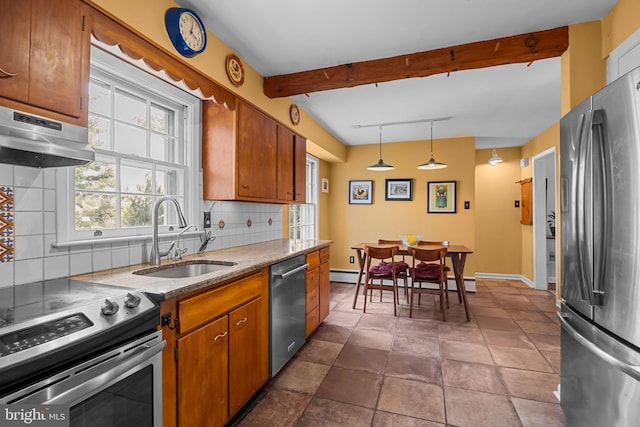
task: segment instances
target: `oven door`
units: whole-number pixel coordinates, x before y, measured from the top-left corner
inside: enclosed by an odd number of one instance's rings
[[[157,427],[162,425],[162,371],[161,354],[166,344],[162,339],[162,331],[158,331],[123,345],[7,396],[1,399],[2,403],[35,404],[55,404],[69,407],[70,427]]]

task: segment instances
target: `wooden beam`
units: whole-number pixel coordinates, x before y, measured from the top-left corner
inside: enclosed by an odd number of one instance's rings
[[[454,46],[382,59],[372,60],[277,76],[265,77],[263,83],[264,94],[270,98],[283,97],[314,92],[417,77],[425,77],[431,75],[456,71],[489,67],[514,63],[530,63],[536,60],[560,56],[568,47],[568,26],[553,29]]]

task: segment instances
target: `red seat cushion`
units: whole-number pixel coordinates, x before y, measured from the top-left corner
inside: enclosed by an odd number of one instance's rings
[[[415,279],[430,280],[439,280],[441,273],[441,268],[439,264],[431,264],[421,263],[412,271],[412,275]]]
[[[370,267],[369,272],[372,276],[376,277],[383,276],[392,276],[392,264],[385,262],[381,262],[381,263]],[[407,270],[409,266],[406,262],[395,262],[393,265],[394,266],[396,275]]]

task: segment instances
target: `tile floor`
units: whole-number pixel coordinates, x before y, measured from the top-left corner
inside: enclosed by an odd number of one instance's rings
[[[372,303],[367,302],[367,314],[362,314],[363,296],[359,297],[356,310],[351,310],[354,284],[332,283],[331,313],[296,356],[265,387],[266,393],[238,426],[479,426],[486,427],[509,426],[564,426],[560,405],[553,393],[559,383],[560,331],[553,294],[537,291],[518,281],[509,280],[477,279],[477,293],[468,295],[473,320],[467,322],[456,293],[451,291],[446,323],[442,322],[436,296],[424,295],[419,309],[414,308],[414,318],[410,319],[408,305],[401,292],[399,317],[394,317],[391,295],[387,292],[381,303],[377,294]]]

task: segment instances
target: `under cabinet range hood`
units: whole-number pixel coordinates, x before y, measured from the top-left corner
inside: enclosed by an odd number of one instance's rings
[[[83,165],[95,160],[95,153],[88,143],[88,128],[57,121],[0,106],[0,163],[42,168]]]

